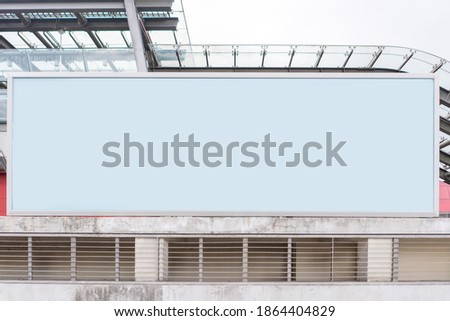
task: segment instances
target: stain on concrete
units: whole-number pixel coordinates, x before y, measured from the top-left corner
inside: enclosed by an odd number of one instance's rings
[[[161,300],[162,295],[160,287],[155,285],[130,286],[122,285],[106,285],[100,286],[94,285],[90,286],[77,287],[75,298],[78,301],[123,301],[127,300],[146,301],[154,301]]]

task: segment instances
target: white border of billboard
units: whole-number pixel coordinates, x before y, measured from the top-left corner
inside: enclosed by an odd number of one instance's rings
[[[8,164],[7,187],[7,215],[24,216],[112,216],[116,217],[137,216],[253,216],[283,216],[314,217],[432,217],[439,216],[439,96],[439,88],[437,76],[433,74],[372,73],[365,72],[357,73],[322,73],[284,72],[205,72],[166,72],[144,73],[80,72],[17,72],[8,74],[7,105],[7,112],[8,149],[7,156]],[[13,182],[12,153],[13,102],[12,100],[14,87],[13,80],[17,78],[97,78],[101,79],[114,78],[130,79],[135,78],[243,78],[293,78],[350,79],[432,79],[434,83],[434,174],[433,185],[434,194],[433,211],[425,213],[395,212],[293,212],[230,212],[216,211],[212,212],[190,211],[112,211],[108,210],[80,211],[25,211],[11,209],[12,199],[11,191]]]

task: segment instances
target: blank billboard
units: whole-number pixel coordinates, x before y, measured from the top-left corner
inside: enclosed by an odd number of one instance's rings
[[[8,155],[8,215],[196,215],[377,216],[437,216],[437,122],[436,85],[434,77],[418,75],[364,74],[226,73],[151,73],[143,75],[101,74],[13,74],[9,81],[9,103],[8,126],[11,148]]]

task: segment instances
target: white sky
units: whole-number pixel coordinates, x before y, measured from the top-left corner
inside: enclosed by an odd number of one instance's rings
[[[188,27],[192,44],[316,44],[393,45],[409,47],[424,50],[450,60],[450,0],[305,0],[183,0]]]

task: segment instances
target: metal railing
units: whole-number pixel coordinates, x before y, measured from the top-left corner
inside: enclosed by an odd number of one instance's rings
[[[0,75],[5,77],[8,72],[30,71],[35,72],[86,72],[90,71],[97,72],[130,72],[137,71],[134,53],[132,49],[69,49],[65,50],[57,49],[0,49]]]
[[[175,68],[188,69],[201,68],[272,69],[336,69],[347,70],[359,69],[363,71],[373,69],[413,73],[433,73],[438,75],[442,87],[450,89],[450,65],[446,59],[437,56],[423,51],[404,47],[386,46],[318,45],[192,45],[170,44],[150,44],[151,51],[157,57],[158,65],[152,66],[156,69],[161,68]]]
[[[292,282],[300,283],[309,282],[333,283],[350,282],[450,282],[450,238],[408,238],[294,237],[176,237],[154,238],[150,237],[44,236],[1,236],[0,241],[0,281],[6,281],[115,282]]]

